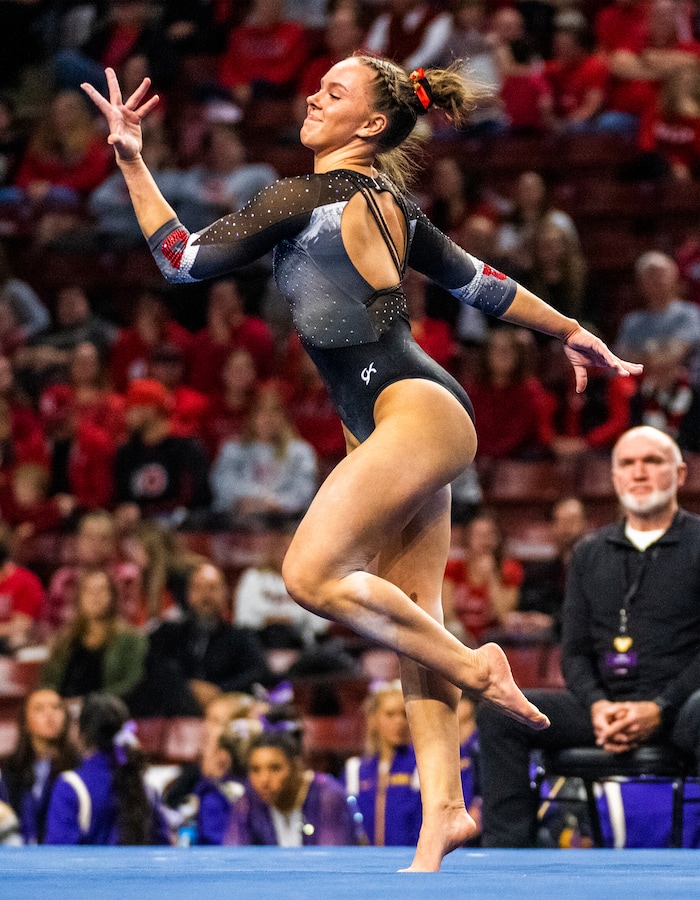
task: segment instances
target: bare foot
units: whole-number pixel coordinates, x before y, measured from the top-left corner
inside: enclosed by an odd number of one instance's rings
[[[524,695],[514,681],[508,660],[503,650],[496,643],[487,643],[475,651],[478,662],[485,670],[486,686],[480,693],[480,699],[499,709],[503,714],[536,730],[542,730],[550,725],[549,719],[542,713]]]
[[[444,810],[431,816],[424,816],[415,855],[410,867],[398,871],[402,872],[438,872],[444,856],[462,845],[477,832],[477,824],[465,809],[461,808]]]

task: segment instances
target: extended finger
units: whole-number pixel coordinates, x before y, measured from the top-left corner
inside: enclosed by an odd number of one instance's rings
[[[160,100],[159,95],[156,94],[134,112],[142,119],[146,117],[158,104]]]
[[[106,67],[105,72],[106,78],[109,90],[109,97],[110,103],[114,106],[122,105],[122,96],[121,91],[115,71],[110,67]]]
[[[84,81],[80,86],[87,95],[95,104],[103,114],[108,115],[111,110],[111,104],[94,86]]]
[[[588,381],[588,376],[586,367],[579,364],[574,364],[573,366],[575,375],[576,385],[576,392],[581,393],[585,391]]]
[[[134,109],[139,105],[151,86],[151,79],[145,76],[141,83],[134,91],[127,100],[125,104],[126,108]]]

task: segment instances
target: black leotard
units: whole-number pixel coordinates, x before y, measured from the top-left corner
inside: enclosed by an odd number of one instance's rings
[[[283,179],[265,189],[240,211],[226,216],[201,233],[191,234],[174,218],[150,237],[149,244],[163,275],[171,282],[197,281],[220,275],[246,264],[274,249],[274,272],[277,285],[290,304],[294,324],[304,346],[319,369],[343,422],[358,440],[365,440],[374,429],[373,409],[376,399],[385,386],[404,378],[423,378],[443,384],[474,417],[470,401],[462,387],[418,346],[411,334],[402,286],[376,291],[353,266],[341,237],[341,218],[348,201],[359,191],[364,194],[382,232],[382,218],[372,206],[372,191],[390,191],[407,221],[407,245],[402,260],[396,249],[392,255],[400,268],[407,265],[426,275],[453,295],[491,315],[501,316],[511,304],[517,286],[511,279],[471,256],[432,225],[425,215],[384,177],[373,178],[350,170],[337,170],[327,173]],[[387,229],[382,236],[392,250]]]

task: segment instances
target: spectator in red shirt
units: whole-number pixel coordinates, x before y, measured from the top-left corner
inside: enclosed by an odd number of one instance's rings
[[[192,337],[190,332],[171,318],[161,295],[149,288],[141,292],[137,299],[131,325],[123,330],[111,350],[109,364],[111,381],[116,391],[123,393],[131,380],[146,377],[151,353],[154,348],[162,344],[176,344],[186,353]]]
[[[208,397],[183,383],[185,371],[185,359],[182,350],[175,344],[161,344],[151,351],[148,376],[162,383],[170,393],[172,399],[171,420],[171,432],[175,435],[190,437],[203,437],[204,421],[208,416],[210,403]]]
[[[274,340],[270,329],[262,319],[246,313],[243,295],[234,279],[224,279],[213,282],[209,290],[206,326],[194,335],[189,350],[189,382],[193,388],[205,394],[210,394],[221,390],[223,366],[233,349],[245,348],[254,359],[257,373],[260,378],[267,378],[272,374],[275,360]]]
[[[647,17],[649,4],[647,0],[615,0],[599,9],[596,15],[594,23],[597,48],[607,56],[620,49],[625,49],[638,54],[643,49],[647,35]]]
[[[700,44],[693,39],[687,18],[675,0],[651,0],[647,12],[643,39],[640,46],[640,25],[630,26],[628,43],[618,43],[606,36],[607,60],[611,76],[605,110],[598,122],[598,129],[636,132],[641,114],[656,100],[660,84],[677,69],[700,57]]]
[[[241,437],[251,412],[259,382],[254,360],[250,352],[242,347],[231,351],[222,369],[222,388],[213,394],[209,409],[203,423],[203,437],[211,458],[215,458],[223,442],[229,439]]]
[[[688,181],[697,176],[700,168],[700,59],[674,71],[664,82],[657,99],[643,113],[640,126],[639,145],[642,151],[653,155],[660,162],[659,171],[681,181]]]
[[[288,97],[292,95],[296,86],[296,81],[306,61],[308,52],[305,28],[299,23],[283,19],[283,0],[254,0],[251,10],[243,23],[231,32],[219,68],[219,81],[225,87],[230,89],[236,102],[245,107],[254,99]]]
[[[607,67],[603,59],[592,52],[593,42],[585,19],[580,12],[570,10],[559,14],[555,18],[555,29],[553,45],[553,58],[545,63],[545,76],[551,87],[553,98],[554,128],[560,131],[580,130],[589,126],[603,105],[608,74]]]
[[[518,607],[519,590],[524,574],[521,564],[515,559],[503,558],[504,537],[494,516],[488,512],[480,512],[466,525],[461,555],[451,558],[447,564],[443,587],[443,602],[446,626],[468,645],[476,646],[484,641],[487,631],[500,625],[508,614]]]
[[[97,347],[87,340],[77,345],[72,351],[68,368],[68,384],[52,385],[43,392],[40,405],[52,405],[51,397],[56,390],[63,391],[68,386],[80,421],[88,422],[107,432],[116,444],[122,441],[125,435],[124,408],[123,398],[115,392],[108,389],[105,380],[102,362]]]
[[[32,462],[42,464],[47,462],[47,455],[41,421],[35,413],[19,396],[14,387],[14,378],[11,364],[7,357],[0,356],[0,475],[5,474],[13,465]]]
[[[552,443],[555,454],[561,458],[577,457],[589,450],[610,450],[622,433],[631,426],[631,401],[636,389],[636,379],[614,376],[610,377],[603,373],[592,371],[586,391],[582,393],[576,393],[574,385],[567,379],[567,389],[554,415],[557,434]]]
[[[47,496],[49,473],[45,466],[34,463],[25,463],[15,467],[8,479],[7,485],[0,489],[0,513],[4,522],[14,529],[14,537],[20,541],[28,540],[36,534],[60,529],[73,511],[75,503],[73,496],[65,495]]]
[[[113,155],[105,144],[104,136],[96,129],[93,118],[81,95],[74,90],[60,91],[53,99],[47,113],[39,118],[15,179],[16,185],[23,189],[28,200],[37,205],[47,201],[73,201],[84,198],[108,176],[114,165]]]
[[[535,57],[533,47],[527,39],[520,38],[510,42],[506,53],[497,54],[501,76],[500,97],[503,104],[510,132],[518,134],[540,133],[554,127],[552,91],[550,85],[542,70],[541,64]]]
[[[38,577],[29,570],[16,564],[11,558],[9,547],[9,535],[4,528],[0,533],[0,653],[11,653],[30,642],[33,636],[32,631],[39,617],[44,599],[44,589]]]
[[[518,336],[518,328],[501,327],[491,331],[487,344],[482,375],[464,385],[472,401],[480,430],[477,458],[540,458],[547,455],[553,434],[551,421],[552,401],[537,377],[528,374],[525,348]]]
[[[114,441],[110,434],[89,421],[81,421],[70,385],[58,385],[51,394],[44,397],[41,412],[46,433],[50,463],[49,496],[68,495],[74,498],[76,508],[83,511],[108,508],[113,496],[112,462],[115,451]]]

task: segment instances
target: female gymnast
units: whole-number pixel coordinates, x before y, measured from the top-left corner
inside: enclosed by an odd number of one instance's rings
[[[188,233],[159,191],[141,157],[141,120],[157,106],[157,94],[147,99],[148,79],[124,102],[115,73],[108,68],[109,99],[87,83],[82,87],[106,117],[118,164],[125,178],[140,226],[165,277],[172,282],[190,282],[221,275],[274,249],[275,278],[289,302],[297,332],[323,377],[344,424],[349,452],[320,487],[287,553],[283,573],[289,592],[302,605],[397,651],[422,792],[423,824],[410,871],[437,871],[445,854],[464,843],[477,828],[465,808],[460,781],[457,706],[461,689],[538,730],[550,723],[518,690],[503,651],[495,644],[469,650],[442,627],[441,588],[450,539],[450,482],[473,460],[477,441],[469,399],[461,387],[419,349],[411,337],[401,282],[407,265],[428,276],[461,300],[500,318],[559,337],[575,371],[578,391],[586,386],[586,365],[608,367],[625,376],[641,368],[618,359],[600,340],[497,271],[469,255],[436,229],[404,192],[406,172],[415,167],[411,135],[419,115],[435,104],[459,123],[471,105],[472,91],[454,68],[410,73],[388,60],[357,55],[333,65],[309,100],[300,135],[303,144],[314,153],[314,174],[276,181],[238,212],[231,213],[200,233]]]

